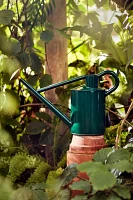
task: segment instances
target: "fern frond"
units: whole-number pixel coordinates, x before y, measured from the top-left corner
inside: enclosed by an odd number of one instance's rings
[[[62,158],[57,165],[57,168],[65,168],[66,167],[67,159],[66,153]]]
[[[8,174],[9,166],[11,158],[7,156],[1,156],[0,159],[0,174],[4,176],[6,176]]]
[[[45,180],[47,176],[47,175],[51,168],[49,164],[48,166],[48,163],[44,162],[41,162],[39,165],[31,175],[29,179],[28,177],[28,179],[25,185],[26,185],[26,186],[34,183],[38,183],[45,182]]]
[[[18,179],[20,179],[21,174],[27,169],[34,169],[38,166],[40,162],[42,162],[38,157],[29,155],[26,153],[20,152],[22,153],[18,152],[20,153],[15,154],[15,156],[13,156],[10,162],[8,176],[12,182],[14,182]]]

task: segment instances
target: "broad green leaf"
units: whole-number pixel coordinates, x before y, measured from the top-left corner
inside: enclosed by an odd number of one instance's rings
[[[29,188],[23,187],[21,188],[20,188],[16,190],[13,191],[11,195],[10,200],[31,200],[32,198],[32,192]]]
[[[0,200],[9,200],[10,198],[11,192],[12,194],[13,188],[11,182],[6,178],[4,178],[0,176]]]
[[[30,76],[28,79],[28,83],[33,86],[36,86],[36,84],[38,80],[38,76],[36,75],[32,75],[34,76]]]
[[[92,24],[92,29],[94,34],[100,32],[102,32],[102,26],[100,22],[98,21]]]
[[[87,200],[88,199],[88,195],[86,194],[78,194],[80,195],[75,195],[77,196],[71,199],[73,200]]]
[[[18,59],[20,62],[22,67],[25,68],[29,66],[30,66],[30,55],[28,53],[24,52],[23,52],[19,54]]]
[[[119,63],[113,58],[107,58],[103,61],[102,61],[100,65],[105,68],[115,68],[119,66]]]
[[[73,182],[72,185],[68,186],[73,190],[81,190],[85,192],[85,193],[89,193],[91,189],[91,185],[89,180],[83,181],[81,180],[77,182]]]
[[[107,163],[113,163],[117,162],[121,160],[129,160],[130,154],[130,152],[122,148],[121,149],[115,150],[114,151],[114,152],[109,155],[107,161]]]
[[[76,176],[77,178],[78,172],[78,171],[76,167],[76,164],[72,164],[70,165],[64,169],[63,173],[62,174],[59,179],[60,180],[62,181],[63,179],[63,185],[61,186],[64,186],[71,182]]]
[[[4,92],[1,91],[0,94],[0,113],[4,115],[9,115],[10,117],[14,114],[15,114],[19,107],[19,102],[18,100],[11,90],[8,90]]]
[[[67,105],[68,101],[69,98],[67,89],[66,89],[62,87],[59,87],[55,89],[55,92],[58,97],[58,101],[59,99],[63,104],[64,106],[66,102],[66,106]]]
[[[43,190],[47,188],[48,187],[46,183],[42,182],[43,183],[37,183],[31,186],[31,189],[34,190],[39,190],[37,189],[42,190]]]
[[[20,126],[20,123],[15,119],[8,117],[10,118],[6,117],[3,119],[1,119],[1,121],[9,125],[16,126]]]
[[[98,190],[102,191],[106,189],[108,189],[114,186],[116,182],[116,180],[113,174],[110,172],[106,170],[101,170],[97,168],[97,171],[94,172],[89,175],[90,181],[92,183],[93,189],[96,191],[100,191]]]
[[[93,160],[97,162],[103,162],[101,163],[105,164],[108,156],[111,151],[112,153],[113,149],[111,148],[104,148],[100,150],[95,153],[93,157]]]
[[[62,189],[64,190],[60,190],[60,191],[56,196],[55,198],[58,200],[69,200],[71,196],[71,193],[69,189]]]
[[[31,188],[25,187],[21,187],[23,188],[20,188],[12,192],[12,194],[10,200],[32,200],[30,199],[35,200],[39,200],[43,199],[48,200],[47,194],[42,190],[36,190],[38,189],[34,190],[29,189]]]
[[[14,12],[10,10],[0,10],[0,24],[4,24],[5,25],[9,24],[12,19],[14,15]],[[1,3],[1,2],[0,1],[0,3]]]
[[[106,194],[102,192],[97,192],[97,193],[93,195],[93,196],[88,199],[90,200],[107,200]]]
[[[1,59],[0,70],[3,71],[5,74],[5,72],[9,74],[9,76],[13,76],[11,75],[17,70],[21,68],[21,66],[18,60],[14,58],[8,57],[3,57],[2,61]],[[9,64],[10,62],[10,66]]]
[[[31,52],[30,55],[30,64],[31,70],[32,70],[37,73],[41,72],[42,68],[42,64],[41,60],[37,54],[33,52]]]
[[[119,195],[121,197],[125,199],[131,199],[131,196],[130,191],[127,187],[121,186],[115,186],[113,189],[113,191]]]
[[[9,148],[9,147],[14,146],[14,143],[12,138],[10,134],[6,131],[2,129],[0,131],[0,144],[1,148],[3,145],[6,149],[6,147]]]
[[[90,11],[87,16],[89,20],[93,23],[97,22],[98,20],[98,16],[99,14],[98,13],[94,11]]]
[[[47,30],[42,32],[40,36],[40,39],[45,42],[48,43],[52,40],[54,36],[53,31],[52,31],[48,29]]]
[[[0,51],[1,50],[3,54],[10,56],[15,56],[20,52],[21,48],[19,41],[17,41],[17,40],[13,38],[9,38],[9,39],[5,37],[0,37],[0,45],[1,43],[0,47]]]
[[[54,184],[50,184],[50,189],[47,190],[47,192],[49,199],[55,199],[56,200],[56,197],[61,190],[63,182],[63,180],[61,181],[58,179],[55,180],[55,176],[52,183]]]
[[[4,86],[4,84],[9,84],[10,78],[11,78],[9,74],[9,73],[6,72],[2,73],[0,71],[0,80],[2,80]]]
[[[120,171],[120,172],[124,172],[124,171],[128,172],[132,172],[133,170],[133,164],[128,160],[120,160],[120,161],[111,165],[110,164],[111,169],[116,169]]]
[[[46,192],[42,191],[44,190],[38,190],[36,189],[32,191],[32,195],[31,199],[29,199],[30,200],[32,199],[33,200],[48,200],[48,198]]]
[[[51,129],[47,129],[44,133],[42,133],[39,139],[39,144],[41,145],[43,145],[47,144],[48,145],[49,144],[53,144],[54,133]]]
[[[49,86],[48,85],[52,84],[52,78],[49,74],[45,74],[41,76],[40,81],[40,85],[41,89],[43,87]]]
[[[26,133],[31,135],[35,135],[40,133],[45,130],[45,129],[47,126],[44,122],[38,121],[32,121],[31,124],[30,122],[26,128]]]
[[[107,200],[121,200],[121,198],[115,193],[111,192],[108,197]]]
[[[85,162],[77,165],[77,169],[82,172],[86,172],[90,177],[90,174],[96,172],[94,171],[100,170],[104,171],[108,169],[101,163],[99,162],[93,162],[89,161],[91,162]]]
[[[45,112],[37,112],[35,113],[36,117],[39,117],[37,118],[42,119],[48,122],[51,122],[52,120],[51,116],[47,113]]]

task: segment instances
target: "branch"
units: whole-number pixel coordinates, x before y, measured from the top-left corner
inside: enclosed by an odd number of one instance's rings
[[[122,117],[118,114],[108,108],[105,109],[108,110],[110,112],[123,120],[125,118]],[[125,123],[132,127],[133,129],[133,125],[126,120],[125,119]]]
[[[116,138],[115,143],[115,148],[118,149],[118,145],[120,140],[120,137],[123,126],[126,121],[126,120],[132,109],[133,105],[133,101],[132,101],[125,116],[122,121],[120,125],[121,126],[118,126]]]

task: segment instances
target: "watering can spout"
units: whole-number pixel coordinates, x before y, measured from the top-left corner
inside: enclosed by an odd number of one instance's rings
[[[20,82],[24,83],[22,84],[24,85],[28,88],[31,93],[32,93],[43,103],[56,115],[69,127],[73,126],[72,125],[72,122],[71,121],[66,115],[62,113],[48,100],[44,97],[30,85],[24,80],[25,79],[20,78]]]

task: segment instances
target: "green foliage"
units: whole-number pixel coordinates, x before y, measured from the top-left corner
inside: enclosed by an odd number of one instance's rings
[[[17,140],[25,133],[29,133],[27,138],[31,141],[31,137],[36,137],[35,140],[39,138],[39,148],[44,146],[43,155],[56,168],[66,165],[66,155],[63,156],[68,146],[70,139],[66,133],[61,133],[56,130],[60,123],[57,118],[51,119],[48,114],[40,112],[40,105],[33,107],[33,103],[37,103],[36,98],[32,96],[26,91],[24,87],[20,86],[17,81],[9,83],[10,77],[18,68],[22,68],[21,72],[21,76],[37,89],[48,85],[52,83],[52,78],[48,75],[44,74],[43,63],[44,50],[37,46],[37,43],[42,41],[48,43],[54,36],[51,27],[46,24],[45,30],[43,26],[47,16],[51,13],[55,5],[53,0],[48,3],[36,0],[21,2],[17,1],[13,2],[8,1],[8,8],[13,8],[16,15],[14,16],[12,11],[8,10],[0,12],[0,21],[3,25],[0,31],[1,39],[0,38],[1,62],[0,68],[1,90],[0,113],[1,115],[0,120],[2,127],[11,133],[11,137],[6,135],[6,131],[0,133],[5,136],[0,141],[2,149],[10,145],[14,145],[13,138]],[[96,4],[98,8],[101,7],[107,8],[107,1],[82,1],[77,5],[74,0],[68,1],[70,15],[70,22],[75,26],[60,30],[56,29],[63,36],[69,40],[69,63],[70,76],[77,76],[88,73],[91,64],[98,60],[98,54],[96,50],[106,54],[108,58],[101,62],[98,70],[105,68],[115,68],[125,74],[128,84],[132,78],[132,61],[133,57],[132,50],[132,17],[129,12],[118,17],[119,24],[107,24],[99,21],[97,12],[86,10],[89,6]],[[18,183],[25,186],[14,191],[11,200],[23,199],[28,200],[47,199],[52,197],[54,199],[70,199],[70,191],[64,188],[79,174],[75,166],[70,166],[64,170],[60,169],[53,172],[49,173],[47,183],[54,183],[50,189],[43,185],[32,185],[36,183],[44,182],[50,169],[49,165],[35,156],[31,156],[26,153],[19,153],[11,157],[0,157],[2,162],[0,166],[1,172],[9,176],[14,183]],[[77,165],[78,171],[85,171],[89,176],[91,180],[81,180],[76,183],[74,182],[70,187],[74,190],[82,190],[84,194],[76,196],[74,199],[117,199],[130,199],[130,194],[129,189],[126,185],[126,177],[123,176],[125,171],[128,175],[132,173],[132,156],[128,151],[121,149],[117,151],[111,148],[106,148],[96,153],[92,162]],[[114,139],[116,135],[116,126],[106,130],[105,138],[109,145],[114,143]],[[56,92],[59,98],[59,102],[64,104],[64,100],[70,97],[66,89],[57,89]],[[16,100],[16,96],[5,89],[5,87],[15,91],[20,96],[21,110],[18,117],[18,109],[19,105]],[[115,31],[120,38],[120,42],[117,43],[113,41],[111,33]],[[125,142],[125,135],[128,133],[123,133],[123,137],[122,146]],[[9,28],[4,31],[5,27],[11,21]],[[80,31],[80,42],[76,32]],[[34,147],[32,141],[27,147]],[[9,103],[14,101],[14,106]],[[1,7],[4,3],[0,1]],[[9,38],[5,33],[8,32]],[[62,159],[59,163],[60,157]],[[64,95],[62,98],[61,93]],[[26,104],[30,105],[29,108]],[[17,54],[17,60],[15,57]],[[130,89],[132,88],[132,83]]]
[[[39,164],[33,173],[34,174],[31,174],[30,178],[27,180],[26,185],[40,182],[45,182],[46,178],[47,175],[50,170],[50,167],[47,163],[43,162]]]
[[[62,188],[67,185],[70,182],[77,176],[78,172],[75,165],[73,164],[69,166],[63,170],[59,168],[59,169],[55,171],[57,172],[50,172],[48,176],[47,183],[48,183],[50,187],[47,190],[48,195],[49,199],[54,199],[52,198],[59,199],[70,199],[70,192],[69,190],[65,188],[66,189]]]
[[[104,137],[107,145],[110,146],[114,146],[115,144],[115,139],[117,134],[117,130],[120,125],[121,124],[117,124],[113,126],[111,126],[107,128],[106,129]],[[126,131],[122,131],[121,135],[120,138],[121,136],[120,143],[121,147],[125,146],[127,142],[127,136],[130,134]]]
[[[42,41],[47,42],[45,43],[49,43],[52,39],[54,36],[53,31],[49,30],[46,30],[42,32],[40,37]]]
[[[29,124],[28,125],[26,128],[26,133],[31,134],[33,135],[38,134],[42,132],[43,132],[46,127],[45,123],[40,121],[34,121]]]
[[[1,162],[0,169],[0,173],[6,177],[8,177],[10,181],[11,181],[14,183],[18,183],[21,185],[29,186],[34,184],[37,183],[45,182],[46,180],[46,178],[51,168],[50,166],[39,157],[34,155],[29,155],[28,153],[24,152],[19,152],[12,156],[8,156],[9,152],[8,152],[4,154],[0,158],[0,164]]]
[[[52,84],[52,79],[50,75],[46,74],[45,74],[41,76],[40,83],[40,87],[42,88]]]
[[[90,181],[85,180],[87,181],[81,181],[83,180],[77,182],[73,182],[73,184],[69,187],[73,190],[80,190],[85,192],[86,193],[90,192],[91,188],[91,186]]]
[[[13,188],[11,182],[7,179],[3,178],[5,177],[0,176],[0,200],[9,200],[11,194],[13,190]]]
[[[73,190],[83,191],[83,194],[78,195],[74,198],[71,199],[106,199],[131,199],[132,185],[131,187],[132,183],[131,179],[133,178],[128,179],[128,178],[130,174],[132,178],[133,164],[130,158],[133,155],[129,151],[124,149],[120,149],[116,150],[112,148],[105,148],[100,150],[95,153],[92,161],[82,163],[77,165],[77,168],[79,172],[85,172],[88,176],[90,180],[86,179],[82,180],[82,177],[80,180],[80,173],[79,174],[78,179],[79,177],[79,182],[73,182],[69,187]],[[130,182],[131,180],[131,185],[126,183]],[[127,173],[129,175],[126,177]]]
[[[20,179],[21,174],[27,169],[32,169],[36,168],[39,163],[39,160],[35,157],[29,155],[25,153],[19,153],[15,154],[10,161],[9,165],[9,169],[8,176],[11,180],[11,181],[15,182],[15,181]]]
[[[0,159],[0,175],[5,176],[8,174],[9,168],[11,157],[9,156],[1,156]]]
[[[30,187],[23,187],[13,191],[11,195],[10,200],[19,200],[17,199],[21,200],[25,199],[26,200],[32,200],[30,199],[34,200],[47,199],[45,200],[49,199],[47,197],[47,195],[45,191],[44,192],[45,184],[39,183],[41,184],[35,184]]]

